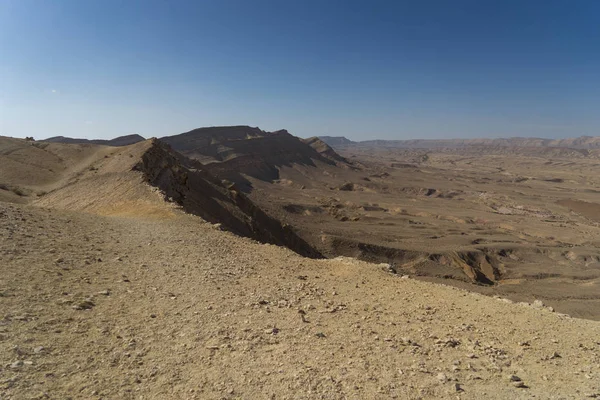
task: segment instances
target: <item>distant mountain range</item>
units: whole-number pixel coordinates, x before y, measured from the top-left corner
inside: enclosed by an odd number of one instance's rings
[[[131,135],[121,136],[110,140],[96,139],[90,140],[88,139],[72,138],[61,136],[51,137],[42,141],[46,142],[62,143],[71,144],[95,144],[113,146],[124,146],[134,144],[145,140],[145,138],[137,134],[133,134]]]
[[[209,172],[215,176],[238,184],[244,190],[251,190],[251,185],[246,176],[268,181],[279,179],[279,169],[284,166],[300,165],[316,167],[320,163],[324,165],[349,165],[348,161],[333,150],[328,144],[316,137],[302,139],[292,135],[286,130],[268,132],[256,127],[244,126],[222,126],[200,128],[180,134],[159,138],[158,140],[170,146],[173,150],[191,159],[201,162]],[[141,135],[130,135],[108,140],[99,140],[77,139],[60,136],[47,139],[44,141],[71,144],[95,144],[113,146],[125,146],[145,140]]]
[[[290,151],[291,144],[294,152],[303,146],[312,147],[331,161],[341,161],[331,148],[326,148],[323,146],[342,147],[350,146],[418,149],[446,149],[470,147],[497,147],[564,148],[587,150],[600,149],[600,137],[584,136],[562,139],[527,138],[523,137],[489,139],[485,138],[467,139],[430,139],[353,141],[341,136],[322,136],[306,139],[299,139],[285,131],[267,132],[247,126],[226,126],[202,128],[178,135],[164,137],[160,140],[170,145],[176,150],[204,162],[219,161],[226,161],[230,158],[236,158],[243,153],[247,154],[253,151],[264,152],[263,144],[272,151],[280,152]],[[58,136],[45,139],[45,142],[80,144],[86,143],[113,146],[125,146],[145,140],[141,135],[133,134],[109,140],[96,139],[92,140]],[[248,142],[249,139],[260,139],[256,141]]]
[[[350,140],[342,136],[337,137],[327,136],[319,136],[321,140],[333,147],[352,146],[375,147],[402,148],[424,149],[447,148],[457,148],[475,146],[498,147],[552,147],[578,149],[600,149],[600,137],[584,136],[574,138],[560,139],[526,138],[521,137],[490,139],[481,138],[477,139],[424,139],[402,140],[372,140],[356,142]]]

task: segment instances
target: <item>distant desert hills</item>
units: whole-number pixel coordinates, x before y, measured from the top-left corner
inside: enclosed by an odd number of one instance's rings
[[[397,148],[428,149],[453,148],[459,148],[473,146],[500,147],[550,147],[593,150],[594,149],[600,149],[600,137],[582,136],[574,138],[558,139],[530,138],[520,137],[488,139],[484,138],[468,139],[424,139],[402,140],[372,140],[355,142],[344,137],[320,136],[321,140],[333,147],[350,146],[380,147]]]
[[[62,143],[26,140],[0,136],[0,202],[19,203],[105,215],[152,216],[159,218],[170,218],[173,210],[167,204],[175,204],[188,213],[199,216],[208,222],[220,224],[221,228],[262,242],[285,246],[305,256],[318,258],[322,255],[299,237],[292,228],[269,216],[233,185],[225,183],[200,163],[174,151],[169,145],[154,138],[126,146],[106,146],[89,143]]]
[[[301,139],[292,135],[286,130],[267,132],[255,127],[243,126],[226,126],[201,128],[177,135],[159,138],[163,142],[169,144],[173,149],[189,157],[206,163],[219,162],[229,162],[233,160],[258,156],[267,161],[276,164],[283,162],[301,162],[310,163],[312,159],[330,163],[343,160],[329,145],[317,138]]]
[[[353,146],[425,149],[458,148],[473,146],[498,147],[548,147],[578,149],[600,149],[600,136],[584,136],[561,139],[518,137],[505,138],[443,139],[379,140],[353,141],[343,136],[317,136],[306,139],[301,139],[292,135],[286,130],[268,132],[256,127],[244,126],[220,126],[199,128],[180,134],[160,138],[161,141],[168,144],[175,150],[202,162],[222,162],[255,152],[268,154],[274,146],[278,146],[277,152],[280,157],[284,153],[301,157],[318,157],[303,145],[308,145],[331,162],[346,161],[334,152],[331,147]],[[71,138],[62,136],[57,136],[42,140],[46,142],[76,144],[98,144],[112,146],[126,146],[146,139],[136,133],[108,140]]]
[[[200,128],[176,135],[161,137],[160,141],[167,144],[175,151],[191,159],[201,162],[215,176],[238,184],[245,190],[249,190],[249,183],[242,174],[261,180],[274,180],[279,178],[279,168],[283,166],[300,165],[315,166],[317,162],[330,165],[347,164],[348,161],[336,153],[328,144],[316,137],[302,139],[292,135],[286,129],[270,132],[264,131],[257,127],[243,126],[221,126]],[[145,140],[141,135],[128,135],[109,140],[97,140],[77,139],[59,136],[43,140],[43,142],[74,144],[98,144],[112,146],[125,146]]]
[[[185,133],[162,137],[160,141],[169,145],[176,151],[186,156],[206,164],[231,162],[236,159],[238,164],[243,158],[247,163],[249,158],[259,158],[266,162],[274,164],[299,162],[310,163],[315,159],[329,164],[348,161],[338,155],[328,144],[317,137],[302,139],[292,135],[286,130],[280,130],[272,132],[264,131],[257,127],[243,126],[221,126],[219,127],[207,127],[195,129]],[[135,134],[119,137],[111,140],[70,138],[62,136],[57,136],[42,140],[44,142],[72,144],[96,144],[112,146],[124,146],[137,143],[146,140],[142,136]]]
[[[52,137],[47,139],[42,140],[45,142],[57,143],[74,144],[95,144],[113,146],[125,146],[137,143],[145,140],[145,138],[137,134],[133,134],[131,135],[121,136],[110,140],[96,139],[91,140],[87,139],[76,138],[72,138],[61,136]]]

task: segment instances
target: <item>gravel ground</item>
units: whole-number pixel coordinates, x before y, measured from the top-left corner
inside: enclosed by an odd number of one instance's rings
[[[456,398],[461,399],[506,398],[575,399],[600,397],[600,323],[554,313],[541,305],[518,304],[436,284],[418,281],[390,273],[383,265],[368,264],[351,259],[317,260],[305,259],[286,249],[235,236],[199,219],[176,211],[149,218],[103,216],[0,203],[0,399],[315,399]]]

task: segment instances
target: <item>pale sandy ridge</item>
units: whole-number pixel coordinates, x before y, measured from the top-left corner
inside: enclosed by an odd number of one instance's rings
[[[282,247],[261,244],[219,230],[197,218],[176,212],[166,219],[108,217],[0,203],[0,306],[0,393],[3,399],[56,398],[152,399],[291,398],[358,399],[383,398],[576,398],[600,394],[600,324],[443,286],[399,277],[378,266],[349,259],[315,260],[303,258]],[[517,388],[509,376],[516,375],[527,388]]]

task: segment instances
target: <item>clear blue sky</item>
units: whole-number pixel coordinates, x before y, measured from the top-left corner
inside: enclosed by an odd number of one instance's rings
[[[496,0],[382,1],[286,0],[142,1],[120,0],[0,0],[0,135],[41,138],[58,135],[104,139],[135,132],[147,137],[174,134],[202,126],[245,124],[269,130],[284,128],[299,136],[343,135],[353,139],[531,136],[548,137],[600,135],[600,0]]]

